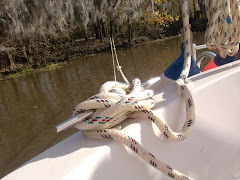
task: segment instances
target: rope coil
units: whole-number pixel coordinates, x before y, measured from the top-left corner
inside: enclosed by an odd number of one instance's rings
[[[155,123],[166,139],[173,141],[183,141],[190,133],[195,120],[195,110],[193,100],[190,92],[188,88],[185,84],[185,81],[188,76],[190,70],[192,50],[191,47],[190,31],[188,11],[188,0],[183,0],[183,4],[182,8],[183,12],[184,40],[185,50],[185,59],[183,69],[180,76],[176,82],[177,89],[181,93],[186,106],[186,119],[182,129],[180,132],[173,132],[166,122],[157,115],[155,111],[151,110],[155,103],[152,98],[153,94],[153,91],[145,90],[141,87],[141,83],[139,79],[134,79],[132,87],[131,87],[122,72],[121,74],[127,84],[116,82],[116,77],[114,82],[107,82],[103,84],[98,94],[81,103],[74,109],[73,114],[74,115],[94,109],[94,113],[91,118],[84,120],[75,126],[77,129],[81,130],[85,136],[91,139],[108,139],[117,141],[129,147],[139,156],[148,163],[170,178],[190,180],[191,178],[170,167],[159,160],[155,158],[155,156],[144,148],[140,143],[118,130],[113,128],[127,118],[145,118],[150,120]],[[116,59],[117,61],[116,50],[115,52]],[[112,47],[112,41],[111,43],[111,49]],[[117,62],[119,67],[118,60]],[[113,56],[113,49],[112,54]]]
[[[76,106],[73,112],[74,115],[94,109],[94,113],[91,118],[84,120],[75,126],[78,129],[82,131],[85,136],[91,139],[105,139],[118,141],[132,149],[137,155],[167,176],[177,179],[183,179],[190,178],[164,164],[148,151],[139,143],[137,141],[118,130],[114,128],[116,126],[124,120],[128,118],[145,118],[150,120],[155,123],[166,139],[173,141],[183,141],[190,133],[195,120],[194,105],[192,97],[186,85],[178,82],[177,85],[183,96],[186,106],[186,120],[181,132],[173,132],[166,122],[159,117],[155,111],[151,110],[155,103],[152,97],[154,92],[150,90],[145,90],[141,87],[141,83],[139,79],[133,79],[133,84],[131,87],[129,84],[112,81],[104,83],[100,89],[99,94],[93,96]]]
[[[239,47],[240,35],[240,16],[239,1],[237,0],[205,0],[206,9],[208,21],[208,24],[206,29],[205,38],[205,42],[208,48],[212,50],[217,48],[219,49],[219,53],[222,58],[226,58],[227,55],[232,56],[236,55],[238,51]]]

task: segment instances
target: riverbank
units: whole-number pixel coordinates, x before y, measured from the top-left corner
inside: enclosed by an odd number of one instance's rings
[[[23,37],[8,39],[9,38],[0,39],[0,79],[3,79],[15,76],[17,76],[32,72],[37,72],[46,70],[55,69],[67,63],[71,63],[71,60],[82,58],[99,53],[109,51],[111,50],[110,45],[110,37],[111,36],[107,35],[101,39],[93,37],[87,39],[78,37],[76,34],[72,37],[64,35],[55,36],[51,35],[40,37],[41,36],[29,37]],[[125,34],[118,33],[114,36],[115,44],[117,49],[124,48],[150,42],[169,39],[180,35],[181,24],[178,20],[177,22],[166,28],[161,30],[154,28],[155,29],[148,28],[147,34],[142,33],[146,35],[137,34],[132,37],[131,42],[129,42],[129,37]],[[197,26],[195,21],[191,29],[195,32],[204,30],[204,26]],[[202,24],[206,24],[206,20],[202,20]]]
[[[29,52],[30,51],[23,52],[24,48],[19,47],[20,45],[17,46],[16,51],[14,57],[14,63],[12,66],[9,57],[5,54],[0,55],[0,59],[7,58],[9,63],[9,64],[2,65],[0,72],[0,80],[14,77],[36,72],[51,70],[62,67],[67,64],[72,62],[74,60],[85,57],[94,55],[98,53],[109,51],[111,50],[110,46],[109,37],[107,37],[102,40],[102,42],[98,39],[92,38],[87,41],[84,39],[76,39],[71,41],[60,41],[62,44],[56,43],[47,46],[40,43],[38,43],[38,47],[35,46],[35,51]],[[149,43],[158,41],[162,41],[168,39],[178,37],[174,36],[163,37],[160,39],[153,39],[146,37],[134,37],[131,46],[139,45],[145,43]],[[120,49],[130,47],[127,38],[126,39],[118,37],[115,40],[116,49]],[[39,61],[33,61],[34,58],[46,59],[41,62]],[[31,46],[28,42],[27,46],[25,43],[24,47],[28,47]],[[21,44],[16,41],[15,44]],[[29,60],[32,59],[32,62]]]
[[[30,39],[30,38],[24,41],[16,40],[1,42],[7,47],[15,47],[10,50],[2,53],[0,55],[1,64],[0,62],[0,72],[3,77],[11,76],[16,73],[21,74],[34,70],[38,70],[41,68],[54,68],[58,67],[72,59],[81,58],[102,52],[106,51],[110,51],[109,37],[103,38],[101,42],[99,39],[93,38],[87,40],[83,39],[74,39],[60,38],[53,40],[52,37],[47,38],[42,40],[38,39],[34,41]],[[124,48],[129,47],[129,44],[126,37],[126,39],[119,37],[115,39],[116,48]],[[137,37],[133,39],[133,44],[131,45],[141,44],[145,42],[150,42],[150,39],[146,37]]]
[[[182,26],[182,22],[181,3],[176,2],[158,1],[147,2],[143,1],[138,2],[118,1],[116,3],[108,2],[103,2],[95,3],[92,1],[87,3],[68,2],[69,5],[53,1],[40,3],[36,3],[25,1],[18,3],[8,3],[4,1],[0,6],[0,76],[4,77],[19,73],[27,72],[50,66],[71,60],[110,50],[109,38],[114,37],[116,46],[118,49],[155,40],[178,35]],[[190,18],[191,30],[195,32],[204,30],[207,23],[207,17],[205,11],[205,7],[203,3],[197,4],[193,3],[190,7]],[[56,11],[52,11],[51,7],[55,7]]]

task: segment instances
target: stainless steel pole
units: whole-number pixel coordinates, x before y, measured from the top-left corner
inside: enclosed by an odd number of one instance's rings
[[[82,113],[74,116],[57,125],[55,126],[56,130],[57,133],[67,129],[76,125],[76,124],[89,117],[93,114],[93,111],[90,112]]]

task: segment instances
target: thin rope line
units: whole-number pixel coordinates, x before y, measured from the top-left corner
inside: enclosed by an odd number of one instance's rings
[[[111,37],[110,38],[111,50],[113,63],[114,77],[114,81],[116,81],[116,75],[115,64],[113,51],[113,47]]]
[[[129,84],[130,84],[126,77],[122,71],[122,69],[120,68],[122,68],[119,63],[116,51],[115,42],[114,44],[114,39],[112,39],[113,45],[113,47],[114,51],[116,60],[118,69],[120,71],[121,75],[126,83]]]

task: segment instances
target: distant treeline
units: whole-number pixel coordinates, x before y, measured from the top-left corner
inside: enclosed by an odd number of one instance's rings
[[[181,18],[181,8],[182,0],[91,0],[2,0],[0,3],[0,68],[2,72],[16,71],[25,66],[39,67],[50,62],[56,62],[66,60],[75,54],[81,56],[97,52],[108,49],[108,40],[110,36],[115,37],[118,46],[124,46],[146,40],[146,37],[150,39],[156,39],[168,36],[179,34],[182,25]],[[205,29],[206,23],[204,0],[192,0],[189,5],[190,15],[190,20],[193,31],[200,31]]]

